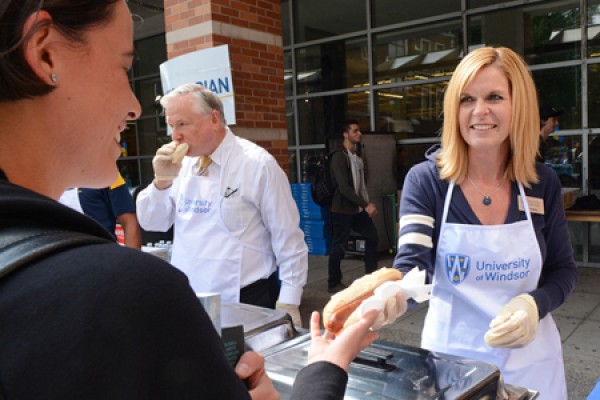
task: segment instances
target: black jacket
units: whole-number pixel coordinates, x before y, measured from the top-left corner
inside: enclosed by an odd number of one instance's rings
[[[336,185],[336,189],[332,199],[331,211],[340,214],[358,214],[359,207],[366,208],[368,202],[356,194],[354,186],[350,162],[346,149],[332,153],[330,163],[330,170],[332,182]]]
[[[0,390],[7,399],[249,399],[248,392],[224,358],[224,348],[210,321],[189,285],[185,275],[157,257],[115,244],[109,243],[82,246],[51,255],[11,273],[0,280]],[[109,238],[109,234],[95,221],[48,198],[7,182],[4,174],[0,170],[0,224],[19,223],[41,223]]]
[[[113,243],[80,246],[57,253],[23,266],[0,279],[0,396],[7,400],[20,399],[66,400],[71,399],[125,399],[129,400],[142,399],[250,399],[249,393],[226,359],[222,342],[183,273],[157,257]],[[86,233],[110,239],[110,234],[95,221],[49,198],[7,182],[5,174],[0,170],[0,226],[5,227],[9,224],[39,224]],[[311,364],[296,380],[294,398],[298,398],[309,388],[314,400],[343,398],[347,376],[341,368],[325,362]],[[321,376],[319,384],[313,379]]]

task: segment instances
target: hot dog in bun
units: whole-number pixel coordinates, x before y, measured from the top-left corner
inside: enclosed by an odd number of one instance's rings
[[[186,143],[180,143],[176,148],[172,154],[172,163],[175,164],[179,164],[187,153],[189,149],[189,145]]]
[[[365,300],[373,295],[375,289],[385,282],[401,280],[403,276],[399,270],[392,268],[382,268],[372,273],[364,276],[356,280],[347,288],[333,295],[323,310],[323,323],[326,329],[336,335],[348,325],[349,325],[348,320],[351,315],[360,305]]]

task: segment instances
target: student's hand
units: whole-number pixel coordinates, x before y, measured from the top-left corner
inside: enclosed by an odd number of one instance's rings
[[[310,329],[312,341],[308,353],[308,364],[319,361],[327,361],[339,366],[347,372],[351,362],[361,350],[371,345],[377,337],[377,334],[369,331],[380,312],[376,310],[372,310],[367,313],[357,322],[347,327],[336,338],[331,332],[327,331],[322,335],[320,327],[320,313],[315,311],[311,314]]]
[[[279,400],[280,398],[279,394],[275,389],[271,380],[267,374],[264,367],[264,357],[256,352],[249,351],[243,354],[236,366],[235,371],[240,379],[247,381],[250,395],[253,400]]]

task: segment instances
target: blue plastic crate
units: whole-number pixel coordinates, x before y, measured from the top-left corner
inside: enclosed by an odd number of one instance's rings
[[[298,207],[301,220],[302,219],[313,220],[328,220],[329,211],[325,207],[316,207]]]
[[[292,194],[311,194],[310,185],[311,187],[310,183],[303,183],[301,184],[290,184]]]
[[[330,248],[331,246],[331,242],[330,238],[319,238],[308,236],[305,235],[305,241],[307,245],[310,245],[314,247],[321,247]]]
[[[323,220],[300,220],[300,226],[306,236],[314,238],[325,239],[331,236],[329,224]]]
[[[294,201],[299,206],[297,207],[308,206],[321,207],[315,203],[312,197],[312,195],[308,194],[300,194],[302,195],[297,195],[293,197]]]

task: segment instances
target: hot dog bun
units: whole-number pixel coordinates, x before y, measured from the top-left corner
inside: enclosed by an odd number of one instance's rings
[[[323,310],[323,323],[326,329],[332,333],[337,334],[345,327],[345,323],[353,312],[358,308],[362,301],[373,295],[374,290],[384,282],[398,280],[402,279],[402,272],[394,268],[382,268],[372,273],[364,276],[356,280],[347,288],[333,295]]]
[[[187,153],[189,149],[189,145],[186,143],[180,143],[176,148],[172,154],[172,163],[175,164],[179,164]]]

